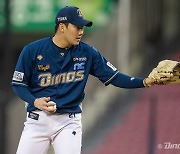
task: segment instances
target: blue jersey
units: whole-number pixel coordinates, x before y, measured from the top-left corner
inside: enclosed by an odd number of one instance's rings
[[[26,86],[35,98],[50,97],[52,101],[56,102],[57,108],[57,112],[62,113],[78,113],[82,112],[80,105],[83,100],[85,95],[84,92],[85,87],[89,74],[90,74],[96,77],[103,83],[107,85],[113,80],[118,73],[117,69],[109,62],[93,47],[87,44],[80,42],[78,46],[73,46],[68,49],[60,48],[53,43],[52,37],[48,37],[31,43],[24,47],[19,57],[15,70],[12,81],[12,85]],[[27,111],[32,111],[37,109],[33,104],[28,102]]]

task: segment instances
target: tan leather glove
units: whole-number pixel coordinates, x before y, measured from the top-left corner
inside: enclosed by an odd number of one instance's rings
[[[180,83],[180,62],[171,60],[162,60],[164,61],[160,61],[156,68],[155,67],[149,75],[148,78],[149,78],[156,84],[176,84]]]

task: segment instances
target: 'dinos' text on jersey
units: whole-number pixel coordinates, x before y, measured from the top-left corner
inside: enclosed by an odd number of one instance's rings
[[[50,73],[43,73],[38,76],[38,78],[40,81],[39,85],[42,87],[56,85],[62,83],[68,83],[73,82],[80,81],[84,79],[84,70],[79,70],[81,71],[75,71],[64,73],[59,74],[55,75],[53,75]]]

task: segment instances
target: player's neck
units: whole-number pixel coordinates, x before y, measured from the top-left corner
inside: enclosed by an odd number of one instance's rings
[[[62,40],[64,39],[56,35],[52,38],[53,43],[57,46],[61,48],[69,49],[71,46],[72,45],[69,45],[66,41]]]

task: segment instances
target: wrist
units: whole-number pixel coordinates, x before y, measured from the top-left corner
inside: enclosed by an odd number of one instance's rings
[[[35,98],[34,101],[34,106],[37,107],[37,100],[40,98]]]
[[[148,87],[150,87],[147,82],[147,78],[146,77],[143,81],[144,87],[150,88]]]
[[[147,87],[147,88],[152,86],[155,85],[155,84],[151,78],[145,78],[143,81],[144,86]]]

